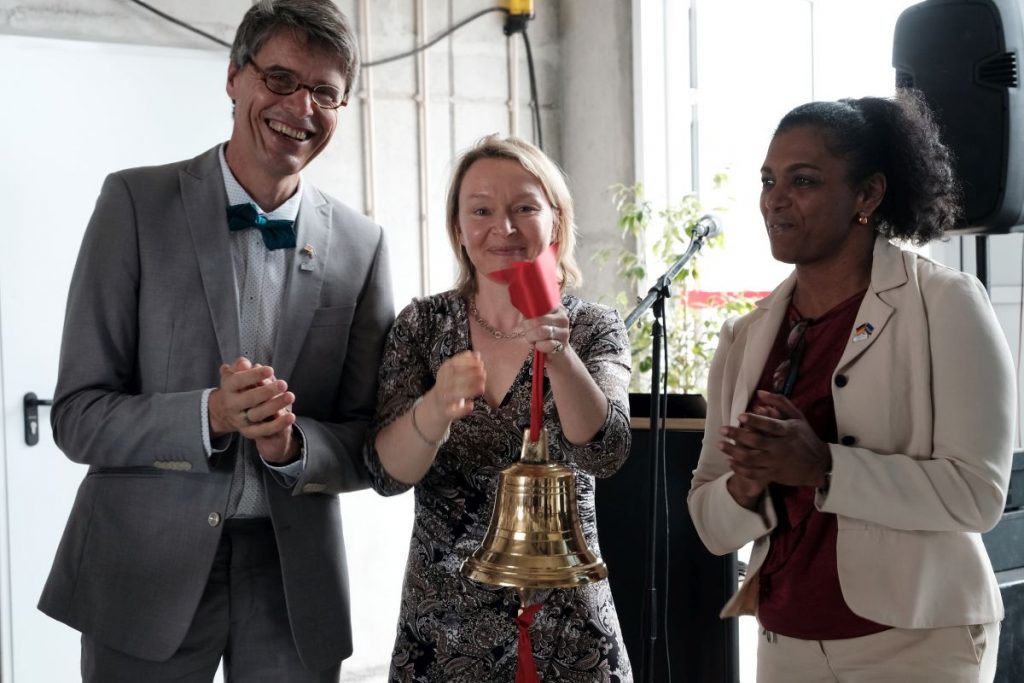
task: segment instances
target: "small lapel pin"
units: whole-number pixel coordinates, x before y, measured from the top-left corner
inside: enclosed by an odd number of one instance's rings
[[[316,269],[312,261],[315,255],[315,251],[312,245],[307,243],[300,251],[303,257],[303,261],[300,265],[300,269],[306,271],[312,271]]]
[[[874,326],[870,323],[863,323],[855,328],[854,335],[852,338],[852,342],[860,342],[868,339],[874,330]]]

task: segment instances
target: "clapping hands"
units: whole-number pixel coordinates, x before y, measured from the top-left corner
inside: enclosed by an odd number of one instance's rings
[[[725,439],[718,444],[721,451],[729,457],[729,463],[734,475],[728,484],[732,496],[744,507],[752,507],[771,481],[792,486],[824,486],[825,474],[831,467],[831,453],[826,443],[819,439],[801,411],[782,395],[759,390],[758,395],[760,406],[753,412],[745,412],[738,416],[738,426],[721,426],[720,433]]]
[[[298,442],[293,437],[292,427],[296,419],[292,409],[296,396],[289,391],[285,381],[275,378],[273,367],[252,363],[243,357],[220,367],[220,386],[209,395],[209,410],[211,435],[215,437],[234,432],[254,441],[261,456],[270,463],[283,464],[295,459],[298,454]]]

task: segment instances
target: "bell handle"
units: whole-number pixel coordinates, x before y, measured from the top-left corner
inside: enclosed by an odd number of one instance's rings
[[[537,440],[531,440],[531,429],[526,429],[524,433],[523,441],[520,458],[520,462],[533,463],[546,463],[550,461],[547,432],[543,427],[541,427]]]

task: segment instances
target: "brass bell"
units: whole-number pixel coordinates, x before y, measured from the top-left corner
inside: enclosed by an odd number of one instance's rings
[[[575,587],[605,579],[608,574],[606,564],[587,547],[579,521],[573,469],[549,460],[546,430],[542,430],[538,441],[530,442],[528,429],[525,434],[520,459],[500,473],[497,494],[488,529],[480,547],[463,564],[461,571],[464,576],[481,583],[522,589]]]

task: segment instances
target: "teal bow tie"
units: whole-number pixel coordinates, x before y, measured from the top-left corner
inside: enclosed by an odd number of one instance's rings
[[[270,220],[258,212],[257,208],[251,203],[231,205],[227,209],[227,216],[230,230],[233,231],[251,228],[257,228],[260,232],[265,245],[268,250],[296,247],[296,237],[294,227],[294,221],[286,220]]]

